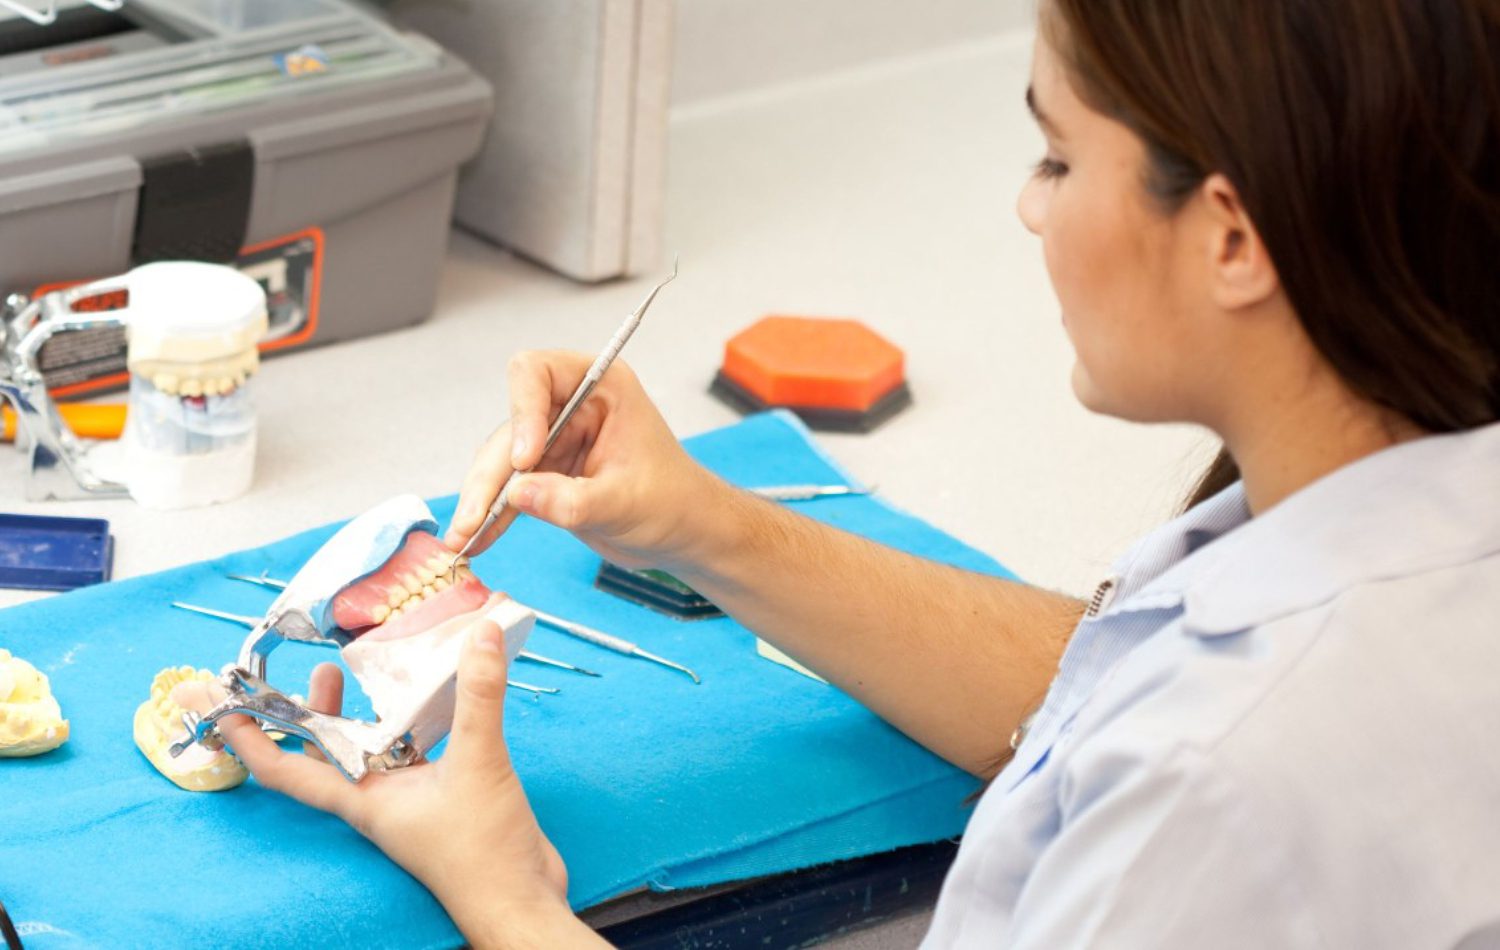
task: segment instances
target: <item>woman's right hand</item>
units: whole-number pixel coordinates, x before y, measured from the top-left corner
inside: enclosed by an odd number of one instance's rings
[[[606,559],[630,568],[657,567],[690,558],[696,532],[690,522],[725,486],[686,454],[630,368],[617,359],[561,432],[552,449],[540,457],[549,428],[594,359],[586,354],[555,351],[519,353],[508,364],[512,416],[482,444],[464,481],[456,514],[444,540],[456,551],[480,525],[488,507],[513,471],[535,470],[512,483],[507,512],[471,551],[484,551],[512,522],[522,512],[570,531]]]

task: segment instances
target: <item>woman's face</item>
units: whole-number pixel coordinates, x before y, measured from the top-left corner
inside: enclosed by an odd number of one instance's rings
[[[1018,199],[1018,212],[1025,226],[1042,239],[1046,262],[1076,359],[1072,380],[1075,395],[1091,410],[1138,421],[1206,421],[1207,407],[1202,404],[1216,340],[1206,337],[1213,321],[1191,318],[1202,311],[1202,273],[1211,253],[1178,218],[1159,209],[1145,187],[1146,150],[1140,139],[1122,124],[1091,109],[1073,92],[1059,58],[1045,39],[1037,39],[1028,100],[1046,138],[1047,152]]]

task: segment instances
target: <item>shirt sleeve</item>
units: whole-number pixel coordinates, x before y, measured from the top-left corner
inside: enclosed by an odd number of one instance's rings
[[[1110,747],[1072,764],[1062,781],[1063,815],[1057,835],[1046,847],[1022,889],[1013,920],[1012,946],[1020,950],[1068,947],[1312,947],[1323,946],[1297,894],[1295,863],[1284,852],[1284,832],[1258,813],[1250,790],[1215,770],[1201,754],[1184,748],[1150,756]]]

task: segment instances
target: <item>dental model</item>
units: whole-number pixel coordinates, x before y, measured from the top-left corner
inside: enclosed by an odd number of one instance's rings
[[[237,663],[226,668],[218,681],[226,697],[204,713],[189,712],[190,733],[167,751],[176,758],[196,743],[214,751],[223,747],[214,725],[223,715],[246,714],[286,734],[312,742],[350,781],[358,781],[371,770],[397,769],[420,761],[452,728],[458,659],[469,629],[482,618],[492,620],[503,630],[507,655],[514,660],[536,619],[533,612],[485,586],[463,563],[450,573],[453,556],[436,538],[437,524],[424,502],[414,496],[402,496],[379,505],[345,525],[298,571],[243,643]],[[379,721],[370,722],[317,712],[266,682],[267,657],[280,644],[288,640],[337,647],[371,702]]]
[[[439,690],[455,669],[466,630],[483,617],[492,620],[506,632],[505,643],[508,661],[514,661],[532,627],[531,612],[500,593],[492,593],[469,569],[465,558],[454,570],[453,555],[432,533],[415,529],[393,557],[375,573],[340,592],[332,602],[332,617],[341,629],[359,632],[355,640],[341,650],[346,663],[364,688],[377,715],[384,719],[397,714],[408,697]]]
[[[211,671],[182,666],[163,669],[153,678],[150,697],[137,708],[133,724],[135,744],[154,768],[175,784],[188,791],[221,791],[236,787],[244,782],[249,773],[238,759],[227,751],[195,746],[174,757],[169,754],[170,745],[186,737],[182,714],[189,708],[208,708],[224,698],[224,692]]]
[[[41,754],[60,747],[69,737],[69,722],[62,718],[60,706],[51,693],[48,678],[29,663],[0,648],[0,757],[23,757]]]

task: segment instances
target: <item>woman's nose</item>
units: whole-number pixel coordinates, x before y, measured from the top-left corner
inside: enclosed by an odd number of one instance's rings
[[[1040,235],[1046,208],[1047,196],[1046,184],[1033,177],[1023,187],[1018,194],[1016,208],[1018,216],[1026,229],[1035,235]]]

